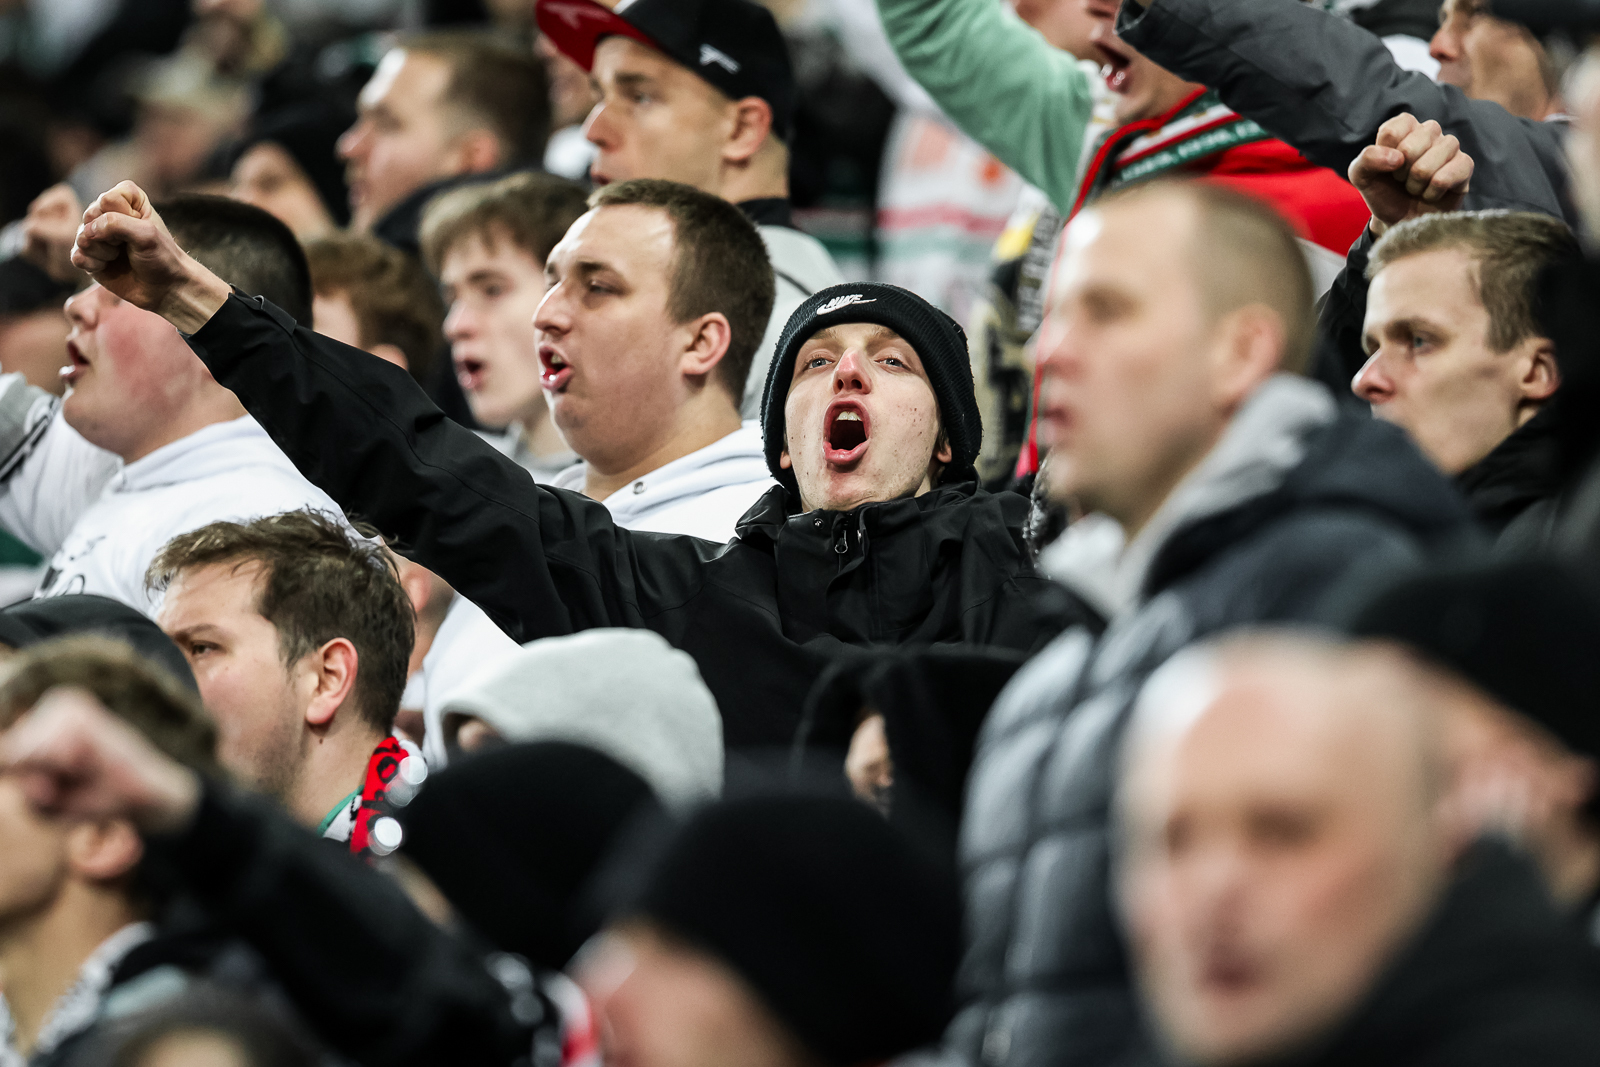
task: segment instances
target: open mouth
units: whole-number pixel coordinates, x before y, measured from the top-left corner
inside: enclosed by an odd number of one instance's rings
[[[480,359],[468,356],[455,358],[455,365],[458,381],[463,390],[470,393],[476,392],[482,388],[485,366],[484,362]]]
[[[553,345],[541,344],[538,350],[541,366],[540,380],[542,388],[553,393],[559,393],[563,391],[572,376],[572,368],[565,358]]]
[[[1131,57],[1107,47],[1101,43],[1096,43],[1094,47],[1100,52],[1105,61],[1102,66],[1101,72],[1107,86],[1112,92],[1121,94],[1127,92]]]
[[[60,370],[60,376],[66,381],[70,383],[76,380],[89,368],[90,364],[74,341],[68,340],[66,344],[66,351],[70,362]]]
[[[857,400],[837,401],[830,405],[825,416],[825,436],[824,449],[827,460],[834,464],[850,464],[860,459],[867,447],[870,436],[870,423],[868,415]]]

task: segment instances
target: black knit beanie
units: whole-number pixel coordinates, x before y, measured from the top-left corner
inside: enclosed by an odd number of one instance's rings
[[[976,399],[966,336],[956,321],[911,291],[885,283],[848,283],[819,290],[791,315],[776,345],[767,381],[762,413],[766,460],[773,477],[795,494],[798,490],[793,471],[779,466],[786,439],[784,407],[793,376],[794,361],[801,346],[818,331],[840,324],[870,323],[885,326],[904,338],[917,353],[935,394],[953,456],[941,479],[947,484],[976,477],[973,465],[982,442],[982,423]]]
[[[1576,568],[1549,560],[1524,560],[1435,570],[1405,577],[1383,588],[1361,606],[1347,628],[1353,636],[1398,641],[1478,687],[1499,702],[1537,722],[1576,753],[1600,759],[1600,587]]]
[[[951,1016],[953,978],[959,955],[960,910],[953,875],[907,843],[881,817],[857,801],[828,797],[765,796],[718,803],[698,811],[664,850],[642,884],[630,914],[645,917],[723,961],[738,973],[805,1047],[829,1067],[845,1067],[881,1061],[936,1040]]]
[[[337,141],[355,120],[355,115],[331,103],[314,102],[297,105],[256,117],[249,134],[233,147],[229,170],[247,150],[262,142],[272,142],[281,147],[299,165],[337,226],[347,226],[351,215],[343,165],[336,152]]]
[[[162,670],[192,693],[199,691],[187,659],[169,636],[149,617],[122,602],[93,594],[72,594],[21,601],[0,610],[0,645],[23,649],[54,638],[70,635],[96,634],[125,642],[145,662]]]
[[[583,892],[620,834],[633,820],[659,809],[651,790],[638,775],[596,750],[562,741],[508,745],[463,760],[430,779],[399,815],[404,831],[400,849],[429,876],[464,919],[497,948],[520,954],[539,967],[559,971],[600,925],[589,921]]]

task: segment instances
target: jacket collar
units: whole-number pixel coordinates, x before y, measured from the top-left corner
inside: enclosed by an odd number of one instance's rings
[[[957,506],[972,501],[982,495],[975,481],[969,480],[933,489],[920,496],[866,504],[847,512],[815,511],[801,514],[796,499],[784,486],[774,485],[739,519],[735,538],[748,544],[776,544],[785,528],[832,530],[843,524],[853,528],[864,527],[879,535],[890,535],[911,525],[958,538],[965,523],[964,509]]]
[[[1515,431],[1479,462],[1456,476],[1455,483],[1476,516],[1493,532],[1498,533],[1531,504],[1556,494],[1561,486],[1561,453],[1556,434],[1557,416],[1552,402],[1546,405],[1531,419]]]

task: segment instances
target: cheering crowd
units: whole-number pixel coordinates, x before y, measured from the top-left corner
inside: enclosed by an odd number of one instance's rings
[[[1600,14],[1577,0],[743,0],[17,0],[0,9],[0,613],[0,1067],[880,1067],[1588,1066],[1600,1061],[1600,264]]]

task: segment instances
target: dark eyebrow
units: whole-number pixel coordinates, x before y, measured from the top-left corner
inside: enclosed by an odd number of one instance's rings
[[[634,72],[621,72],[614,75],[613,81],[620,88],[647,88],[655,85],[656,79],[648,74]]]

